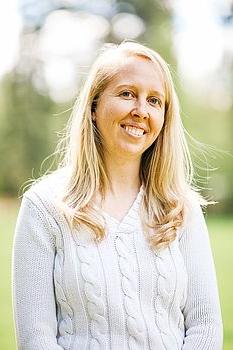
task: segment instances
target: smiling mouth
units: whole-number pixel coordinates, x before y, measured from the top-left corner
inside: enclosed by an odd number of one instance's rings
[[[145,131],[143,129],[127,125],[121,125],[121,126],[127,133],[128,134],[132,136],[140,137],[144,135],[145,133]]]

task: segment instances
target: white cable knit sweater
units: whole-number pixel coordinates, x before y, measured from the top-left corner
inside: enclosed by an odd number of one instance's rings
[[[193,213],[186,228],[179,232],[177,239],[167,248],[159,252],[152,251],[144,237],[139,215],[139,209],[143,190],[141,189],[129,212],[120,223],[105,213],[107,238],[96,244],[86,232],[71,232],[67,223],[63,216],[56,208],[56,197],[62,185],[63,178],[58,172],[45,178],[25,193],[17,221],[13,255],[13,295],[15,326],[19,350],[56,350],[60,349],[81,350],[222,350],[222,323],[214,267],[206,227],[200,207],[196,203],[193,207]]]

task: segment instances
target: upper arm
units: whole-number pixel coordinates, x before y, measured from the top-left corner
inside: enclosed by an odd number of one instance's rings
[[[53,276],[53,272],[55,252],[55,241],[54,237],[56,228],[46,209],[41,206],[35,205],[31,199],[24,197],[22,201],[16,225],[13,250],[13,298],[14,314],[16,333],[19,349],[39,349],[39,345],[45,349],[62,349],[57,345],[56,338],[57,329],[56,314],[56,308],[54,295]]]
[[[183,311],[185,320],[186,335],[184,349],[191,349],[189,344],[193,344],[193,348],[208,349],[213,349],[220,350],[222,342],[222,323],[217,284],[214,263],[209,238],[208,232],[204,217],[200,206],[196,204],[192,207],[192,212],[180,240],[180,247],[184,260],[188,276],[187,300]]]

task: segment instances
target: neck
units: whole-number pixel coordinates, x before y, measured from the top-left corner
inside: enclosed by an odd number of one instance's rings
[[[140,158],[134,159],[124,159],[105,156],[105,163],[109,179],[109,185],[107,189],[107,193],[111,193],[114,197],[118,197],[121,194],[127,195],[128,194],[136,193],[139,191],[141,184],[140,177],[139,172],[140,174]]]

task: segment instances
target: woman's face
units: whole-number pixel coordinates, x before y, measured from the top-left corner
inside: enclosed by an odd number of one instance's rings
[[[113,157],[122,157],[130,159],[140,159],[144,151],[151,146],[158,136],[164,123],[165,97],[164,85],[161,73],[159,69],[153,62],[148,59],[139,57],[129,57],[108,85],[99,98],[96,110],[93,114],[93,117],[96,121],[96,125],[101,135],[102,135],[104,152]]]

